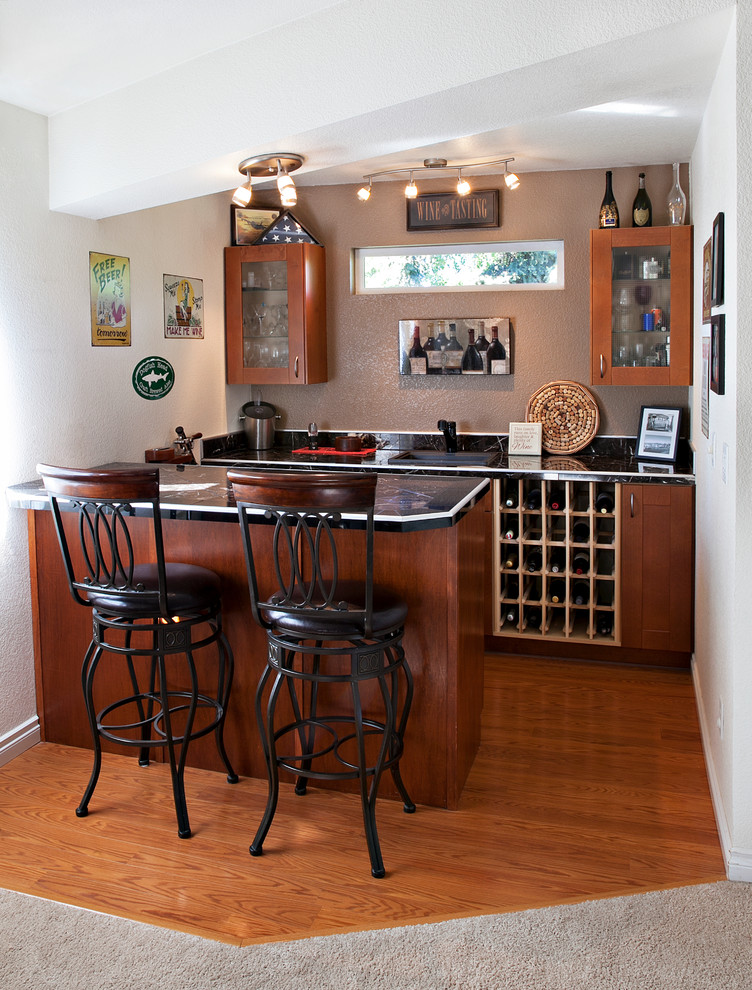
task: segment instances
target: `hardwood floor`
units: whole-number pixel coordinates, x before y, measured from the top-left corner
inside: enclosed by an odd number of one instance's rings
[[[420,806],[414,815],[404,815],[398,802],[380,801],[378,820],[387,877],[371,879],[357,797],[316,789],[301,799],[285,784],[262,858],[251,858],[247,848],[265,804],[265,783],[247,778],[230,787],[221,774],[188,768],[186,780],[193,839],[178,840],[166,767],[138,768],[134,757],[107,755],[88,819],[76,819],[74,809],[90,773],[90,752],[43,743],[0,769],[0,886],[238,945],[441,920],[725,879],[706,778],[690,675],[683,671],[487,656],[482,745],[456,812]]]

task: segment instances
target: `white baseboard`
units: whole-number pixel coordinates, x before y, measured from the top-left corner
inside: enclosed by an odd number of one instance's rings
[[[711,753],[707,740],[711,738],[711,732],[716,728],[710,726],[705,719],[706,707],[703,702],[700,684],[696,674],[696,666],[693,657],[692,666],[692,674],[704,753],[712,802],[727,876],[730,881],[752,882],[752,851],[733,847],[731,840],[731,834]]]
[[[38,716],[34,716],[0,737],[0,766],[2,766],[40,742],[40,728]]]

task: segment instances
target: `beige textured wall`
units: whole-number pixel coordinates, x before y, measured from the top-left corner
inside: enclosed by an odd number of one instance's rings
[[[329,382],[316,386],[265,387],[264,398],[279,407],[285,428],[301,428],[314,419],[322,429],[435,430],[438,417],[455,418],[461,431],[507,432],[509,421],[523,419],[528,397],[544,383],[565,378],[589,384],[589,231],[596,223],[605,183],[603,170],[526,173],[517,192],[501,191],[501,226],[490,230],[416,233],[405,231],[404,181],[376,182],[370,203],[357,201],[354,186],[301,187],[295,213],[327,249],[327,285]],[[498,239],[515,240],[555,238],[565,240],[566,288],[560,291],[503,291],[377,296],[355,296],[349,283],[352,247]],[[512,319],[514,375],[508,378],[411,378],[398,375],[397,327],[399,319],[483,316],[492,313]],[[603,387],[593,389],[601,410],[601,434],[636,434],[641,403],[688,405],[687,388],[634,389]],[[645,168],[647,190],[652,199],[655,225],[666,221],[665,203],[672,180],[670,164]],[[614,171],[615,196],[628,225],[640,167]],[[228,416],[248,398],[247,387],[228,388]],[[420,184],[421,191],[451,189],[455,179],[450,175]],[[499,176],[477,176],[471,180],[478,189],[502,186]],[[689,193],[687,171],[683,167],[683,188]]]

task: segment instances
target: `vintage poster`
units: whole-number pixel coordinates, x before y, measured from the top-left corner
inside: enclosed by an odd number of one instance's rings
[[[89,252],[92,346],[131,346],[130,266],[128,258],[93,252]]]
[[[204,337],[203,318],[203,280],[172,275],[163,275],[164,323],[166,338],[187,338],[200,339]]]

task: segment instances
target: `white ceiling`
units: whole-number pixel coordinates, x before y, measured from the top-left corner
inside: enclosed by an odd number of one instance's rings
[[[140,0],[117,4],[89,0],[0,0],[0,100],[50,116],[52,207],[87,216],[103,216],[234,187],[240,158],[273,149],[303,153],[307,161],[295,180],[300,184],[358,182],[367,172],[414,163],[433,155],[456,161],[514,156],[516,172],[661,163],[689,159],[727,35],[733,7],[725,0],[664,0],[660,6],[634,0],[607,7],[592,0],[568,0],[555,5],[537,0],[424,0],[409,7],[395,0]],[[181,91],[190,105],[195,136],[188,159],[173,154],[171,164],[162,161],[145,132],[146,107],[174,106]],[[212,80],[213,102],[190,90],[192,77]],[[230,120],[230,135],[218,126],[224,113]],[[67,172],[72,189],[54,187]],[[294,52],[285,62],[286,41]]]

